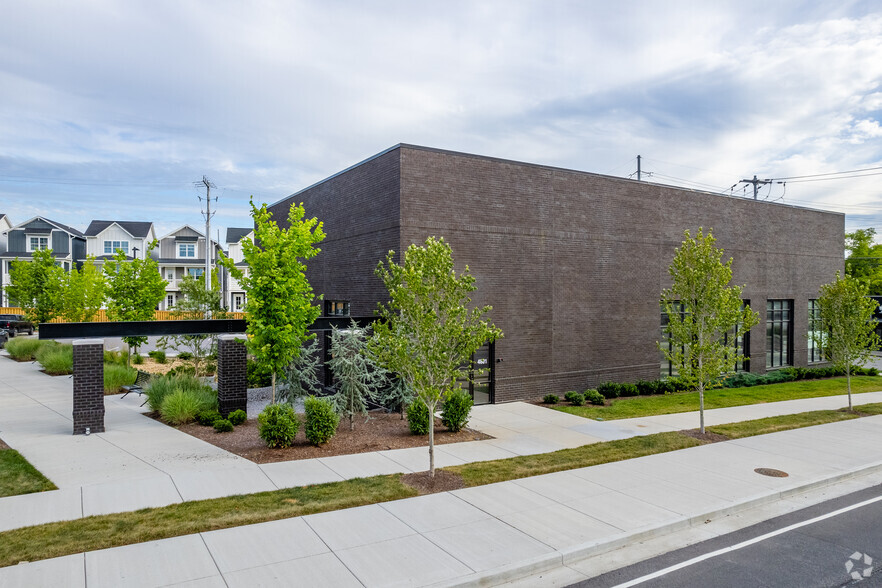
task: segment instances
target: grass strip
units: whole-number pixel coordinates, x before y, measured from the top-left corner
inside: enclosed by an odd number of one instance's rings
[[[666,452],[700,445],[702,442],[677,432],[661,433],[593,444],[570,449],[565,449],[549,453],[473,463],[443,468],[444,470],[458,474],[462,477],[466,486],[475,486],[574,469]]]
[[[722,408],[788,400],[823,397],[847,394],[847,386],[845,377],[820,380],[806,380],[742,388],[718,389],[705,392],[705,409]],[[579,407],[564,405],[549,406],[560,411],[591,419],[611,420],[695,411],[699,410],[698,392],[683,392],[673,394],[653,396],[640,396],[614,399],[606,406],[587,405]],[[852,394],[882,391],[882,376],[860,376],[852,378]]]
[[[395,474],[260,493],[189,502],[125,513],[106,515],[28,527],[0,533],[0,567],[77,553],[226,528],[395,500],[416,495],[416,491],[400,482],[400,475]]]
[[[22,528],[0,533],[0,567],[88,551],[250,524],[395,500],[416,495],[416,491],[400,482],[400,473],[261,493],[190,502],[132,512],[99,516]],[[467,486],[475,486],[613,462],[692,447],[706,443],[678,432],[667,432],[594,444],[543,454],[517,457],[443,468],[461,476]],[[882,413],[882,403],[859,406],[861,412],[819,411],[774,417],[711,427],[707,430],[733,438],[738,438],[828,423]]]
[[[18,451],[11,449],[0,449],[0,497],[5,497],[57,489],[55,485],[30,464]]]

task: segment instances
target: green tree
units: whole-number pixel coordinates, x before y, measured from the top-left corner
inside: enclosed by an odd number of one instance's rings
[[[96,265],[94,256],[89,256],[80,269],[73,267],[63,278],[59,304],[60,314],[69,322],[91,322],[103,304],[105,297],[106,283],[104,275]]]
[[[212,279],[212,290],[206,290],[204,280],[191,275],[186,275],[180,283],[180,295],[170,314],[177,319],[200,320],[208,316],[214,319],[223,319],[228,316],[222,305],[222,297],[217,281]],[[176,351],[186,351],[192,355],[194,368],[196,377],[201,376],[200,369],[209,355],[216,352],[217,342],[217,335],[203,334],[191,334],[187,335],[172,335],[160,337],[157,343],[164,348],[170,348]]]
[[[276,375],[286,368],[300,352],[305,342],[315,336],[307,333],[307,327],[320,315],[320,307],[314,304],[315,294],[305,275],[305,261],[321,252],[315,245],[325,238],[321,222],[315,218],[304,219],[305,211],[302,205],[291,205],[288,217],[289,228],[281,229],[268,212],[265,203],[258,209],[252,201],[251,206],[254,223],[254,240],[245,237],[242,242],[243,257],[248,266],[247,275],[222,253],[219,260],[241,284],[246,293],[246,307],[248,348],[257,361],[270,367],[272,371],[272,400],[276,397]]]
[[[104,269],[107,282],[107,316],[112,321],[147,321],[155,319],[155,310],[165,295],[166,282],[161,276],[156,261],[151,258],[150,253],[157,244],[155,240],[148,248],[143,259],[128,260],[123,250],[118,250],[114,258],[105,262]],[[147,341],[147,337],[141,336],[123,337],[123,341],[131,348],[137,348]]]
[[[456,275],[451,247],[443,240],[430,237],[423,247],[413,244],[405,251],[402,265],[396,264],[394,250],[388,253],[386,264],[379,263],[376,272],[388,289],[390,301],[380,305],[378,311],[381,320],[374,324],[374,333],[367,346],[387,371],[397,373],[415,393],[415,402],[422,402],[433,416],[439,402],[450,392],[458,388],[457,379],[462,377],[461,366],[466,365],[474,352],[484,344],[502,336],[502,332],[484,317],[492,308],[488,306],[470,309],[470,293],[477,289],[467,267],[460,275]],[[429,439],[429,470],[434,477],[434,418],[430,418]]]
[[[741,297],[742,287],[728,285],[732,277],[732,258],[722,264],[723,250],[715,247],[715,239],[710,231],[705,235],[700,227],[694,240],[687,229],[681,248],[677,248],[669,271],[674,285],[662,292],[661,303],[669,319],[666,329],[671,345],[658,345],[665,355],[678,369],[679,377],[699,392],[700,432],[704,434],[704,391],[720,386],[722,375],[733,370],[741,355],[733,343],[759,321],[758,315],[742,303]]]
[[[845,263],[845,273],[865,284],[870,295],[882,295],[882,244],[874,244],[876,232],[874,228],[858,229],[845,235],[845,248],[848,254]]]
[[[317,338],[313,338],[309,343],[302,348],[300,352],[282,372],[283,383],[279,387],[279,397],[281,401],[293,404],[298,398],[321,393],[321,386],[318,376],[321,363]]]
[[[332,359],[327,363],[335,376],[336,393],[333,398],[335,409],[340,415],[348,418],[350,431],[354,429],[354,418],[357,414],[368,416],[368,401],[376,402],[378,392],[386,383],[385,371],[375,363],[367,352],[365,330],[358,327],[353,320],[348,330],[333,328],[331,339],[331,349]]]
[[[59,314],[59,303],[62,287],[64,272],[56,263],[51,249],[35,250],[31,261],[16,260],[12,262],[10,272],[10,284],[7,288],[7,295],[11,303],[21,307],[28,320],[37,323],[48,322]]]
[[[878,303],[868,297],[868,286],[857,279],[849,276],[841,277],[837,271],[836,281],[821,286],[818,302],[821,321],[821,328],[812,333],[812,337],[823,351],[825,358],[835,366],[846,371],[849,409],[852,410],[851,381],[851,374],[854,368],[864,365],[871,356],[871,351],[878,346],[879,340],[874,330],[873,315]]]

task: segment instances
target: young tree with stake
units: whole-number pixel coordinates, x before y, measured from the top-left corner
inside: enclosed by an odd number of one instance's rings
[[[469,362],[473,353],[485,343],[501,337],[503,333],[484,317],[491,310],[490,306],[470,309],[470,294],[476,287],[467,267],[459,276],[455,272],[451,247],[442,239],[429,237],[424,246],[413,244],[406,250],[400,265],[396,263],[394,250],[389,252],[385,263],[379,262],[376,273],[383,281],[389,293],[389,303],[379,305],[380,320],[374,324],[374,333],[367,346],[385,369],[398,374],[415,393],[415,402],[422,402],[429,409],[429,470],[434,478],[434,413],[439,402],[457,386],[457,379],[462,376],[461,367]]]
[[[759,321],[758,315],[741,301],[742,287],[728,285],[732,277],[732,258],[722,264],[723,250],[715,247],[715,239],[709,230],[706,236],[700,227],[694,239],[687,230],[681,247],[677,249],[669,271],[673,284],[662,292],[661,303],[669,321],[666,329],[669,336],[670,346],[658,345],[670,362],[677,367],[680,378],[699,391],[700,433],[704,434],[704,391],[720,386],[722,375],[733,370],[741,355],[733,343]]]
[[[256,208],[252,200],[251,205],[254,222],[254,240],[247,238],[242,240],[243,257],[249,268],[246,274],[222,253],[219,260],[241,284],[246,293],[246,304],[248,347],[257,360],[272,369],[272,402],[276,399],[276,375],[284,370],[300,352],[305,342],[313,338],[306,329],[320,314],[320,307],[314,304],[315,296],[305,274],[305,261],[317,255],[321,250],[315,246],[325,238],[321,222],[315,218],[305,219],[303,204],[291,206],[288,217],[289,227],[283,230],[272,220],[265,203]]]

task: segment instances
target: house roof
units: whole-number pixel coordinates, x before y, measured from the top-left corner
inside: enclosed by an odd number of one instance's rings
[[[237,227],[228,227],[226,234],[226,243],[235,243],[239,241],[253,231],[252,227],[243,228]]]
[[[76,229],[41,216],[30,218],[29,220],[14,226],[10,230],[24,227],[25,226],[38,219],[59,229],[69,233],[77,237],[84,237],[84,234],[80,231]]]
[[[160,238],[161,241],[167,238],[175,236],[176,234],[184,229],[188,229],[196,233],[200,238],[204,237],[204,234],[196,229],[189,225],[183,225],[172,231]]]
[[[85,231],[85,236],[96,236],[112,224],[116,224],[135,238],[144,238],[148,236],[153,223],[146,221],[125,221],[103,220],[93,220]]]

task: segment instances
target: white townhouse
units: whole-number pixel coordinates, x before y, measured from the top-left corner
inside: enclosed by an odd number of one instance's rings
[[[200,277],[204,275],[206,260],[206,240],[204,234],[188,225],[184,225],[162,237],[159,242],[157,261],[160,273],[167,282],[165,299],[159,305],[159,310],[170,310],[175,304],[180,294],[180,283],[186,275]],[[217,254],[221,249],[215,241],[211,240],[209,245],[210,263],[212,268],[216,267]]]
[[[128,259],[144,259],[148,247],[156,238],[153,222],[141,221],[93,220],[85,231],[87,256],[95,256],[97,265],[103,265],[104,261],[115,257],[117,250],[122,250]],[[159,255],[155,249],[152,254],[154,258]]]
[[[226,236],[227,256],[234,262],[235,266],[247,274],[248,266],[244,259],[242,247],[242,240],[246,238],[254,239],[253,228],[238,228],[232,227],[227,229]],[[244,312],[246,299],[245,291],[235,278],[227,272],[227,279],[223,304],[230,312]]]

